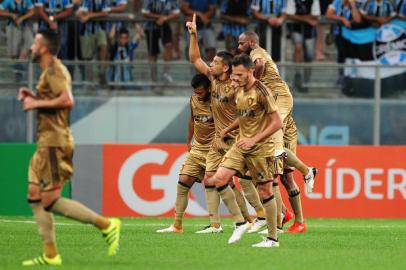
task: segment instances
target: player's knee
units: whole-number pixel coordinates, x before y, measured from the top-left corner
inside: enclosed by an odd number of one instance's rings
[[[281,178],[282,180],[283,185],[289,190],[297,186],[294,180],[293,173],[292,171],[285,171]]]
[[[41,196],[40,187],[38,185],[30,184],[29,183],[27,198],[28,196],[28,200],[41,200]]]
[[[179,178],[179,182],[189,187],[189,188],[192,187],[196,180],[195,178],[185,175],[180,175]]]
[[[260,196],[261,200],[262,200],[269,197],[273,195],[272,188],[272,181],[267,181],[269,182],[259,184],[257,187],[259,196]]]
[[[49,194],[45,195],[43,194],[42,198],[42,202],[44,210],[48,212],[51,212],[53,207],[58,200],[59,200],[60,196],[61,195],[54,195]]]
[[[214,186],[215,184],[214,180],[213,179],[214,173],[212,172],[206,172],[206,173],[203,179],[203,184],[206,186]]]
[[[220,187],[228,184],[229,183],[229,179],[228,179],[217,173],[212,177],[214,178],[212,178],[215,185],[215,186]]]

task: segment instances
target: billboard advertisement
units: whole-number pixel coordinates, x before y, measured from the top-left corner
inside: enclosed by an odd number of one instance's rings
[[[296,180],[302,192],[302,200],[305,217],[381,218],[406,218],[406,146],[381,147],[365,146],[300,146],[298,152],[299,157],[309,165],[317,167],[318,171],[314,192],[306,195],[303,179],[299,172],[295,172]],[[145,145],[104,145],[102,166],[103,170],[102,197],[102,210],[103,214],[115,216],[172,216],[176,197],[176,187],[178,179],[178,172],[187,153],[186,146],[178,144],[149,144]],[[188,207],[186,213],[190,216],[203,216],[207,215],[203,188],[197,183],[191,193]],[[285,191],[281,188],[286,204],[288,204]]]

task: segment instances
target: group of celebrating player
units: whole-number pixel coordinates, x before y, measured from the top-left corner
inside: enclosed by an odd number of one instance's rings
[[[190,100],[191,115],[189,121],[189,130],[188,143],[189,153],[180,171],[176,198],[174,223],[167,228],[158,230],[159,233],[183,233],[182,221],[187,204],[190,189],[195,182],[204,182],[206,201],[210,219],[210,225],[195,233],[218,233],[223,231],[220,223],[219,206],[221,198],[234,219],[235,228],[227,243],[232,244],[240,240],[245,232],[251,233],[258,232],[266,226],[265,230],[260,232],[268,235],[263,240],[252,247],[279,247],[277,234],[283,232],[282,225],[294,216],[283,204],[277,180],[279,176],[289,195],[289,200],[295,215],[295,223],[289,227],[288,232],[305,232],[306,228],[301,207],[300,191],[293,177],[293,169],[299,170],[304,177],[307,192],[312,193],[316,172],[315,168],[309,167],[296,157],[297,129],[292,115],[293,99],[288,86],[281,78],[274,62],[269,54],[258,45],[258,35],[252,31],[245,32],[239,36],[239,49],[241,54],[234,56],[227,51],[218,52],[209,67],[200,57],[195,18],[194,14],[193,20],[186,23],[190,35],[189,58],[200,74],[195,75],[191,82],[194,92]],[[258,218],[252,220],[247,209],[244,197],[255,210]],[[243,194],[234,186],[233,179],[234,175],[238,177]]]

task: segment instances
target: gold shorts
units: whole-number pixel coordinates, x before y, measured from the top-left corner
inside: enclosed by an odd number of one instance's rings
[[[293,100],[292,96],[288,95],[275,95],[274,98],[283,122],[285,125],[285,120],[288,116],[292,114],[293,106]]]
[[[206,171],[209,172],[216,172],[224,156],[230,148],[231,148],[235,141],[235,139],[230,139],[225,142],[224,141],[224,140],[213,141],[213,143],[206,157]]]
[[[282,120],[283,124],[283,128],[271,135],[275,144],[275,148],[281,150],[283,149],[284,143],[284,131],[289,118],[292,116],[293,104],[293,100],[292,96],[288,95],[274,95],[274,98],[276,103],[278,107],[278,112],[280,113]]]
[[[197,179],[196,182],[201,182],[205,174],[206,166],[206,156],[208,151],[197,151],[192,149],[187,156],[181,168],[179,175],[185,175],[193,177]]]
[[[237,171],[237,175],[244,175],[248,169],[249,171],[254,183],[258,183],[265,182],[274,178],[275,173],[274,162],[273,157],[266,157],[262,155],[253,155],[247,154],[242,152],[240,148],[235,145],[233,145],[231,149],[226,153],[221,162],[220,167],[223,167]]]
[[[297,134],[297,128],[294,120],[292,116],[288,116],[284,132],[284,147],[290,150],[294,153],[296,154],[297,146],[297,141],[298,137]],[[284,166],[284,170],[289,171],[294,171],[295,169],[294,167],[290,167],[285,164]]]
[[[37,184],[44,191],[62,188],[64,183],[69,180],[73,173],[73,147],[38,147],[36,151],[30,160],[28,176],[29,176],[28,183]]]
[[[297,140],[298,140],[296,123],[295,122],[292,116],[289,116],[287,119],[285,128],[284,133],[284,147],[287,148],[293,152],[296,153],[297,147]]]

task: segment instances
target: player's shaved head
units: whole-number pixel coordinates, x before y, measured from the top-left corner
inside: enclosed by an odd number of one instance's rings
[[[246,40],[252,41],[256,41],[254,42],[259,43],[259,37],[256,32],[249,30],[251,31],[247,31],[242,34],[248,39]]]

